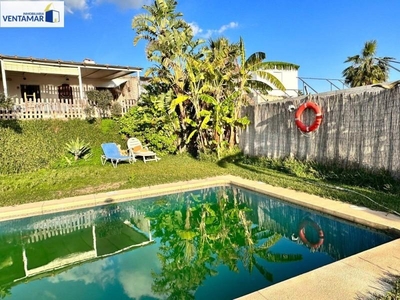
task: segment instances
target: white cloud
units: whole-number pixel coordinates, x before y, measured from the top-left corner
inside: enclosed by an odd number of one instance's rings
[[[113,282],[116,276],[113,263],[110,259],[105,259],[96,261],[75,267],[48,279],[50,282],[54,283],[68,281],[81,281],[86,284],[97,283],[103,287],[109,283]]]
[[[91,17],[91,15],[89,11],[89,7],[88,0],[65,0],[64,2],[65,8],[65,12],[73,14],[73,13],[77,11],[81,12],[84,19],[90,19]]]
[[[209,29],[205,31],[201,28],[195,23],[193,22],[194,23],[189,23],[193,31],[193,33],[195,36],[197,35],[203,38],[205,38],[207,39],[213,36],[214,35],[219,35],[223,34],[226,30],[231,29],[238,27],[238,23],[236,22],[231,22],[228,24],[222,26],[218,29]]]
[[[122,270],[118,275],[120,283],[123,287],[125,294],[132,299],[140,299],[145,296],[152,298],[157,298],[157,295],[153,293],[152,288],[153,279],[151,275],[151,270],[136,270]]]
[[[227,30],[228,29],[232,29],[238,27],[238,23],[236,22],[230,22],[229,24],[225,25],[224,25],[218,30],[218,34],[219,32],[220,34]]]
[[[160,262],[157,258],[158,247],[154,244],[143,248],[139,248],[135,250],[136,252],[129,255],[122,255],[118,256],[118,264],[120,267],[120,271],[118,274],[118,279],[122,286],[126,295],[132,299],[138,299],[147,298],[158,299],[158,296],[152,290],[153,279],[151,275],[152,271],[158,272],[161,268]]]
[[[189,25],[192,29],[194,37],[195,36],[203,32],[203,30],[199,27],[197,23],[193,22],[194,23],[189,23]]]

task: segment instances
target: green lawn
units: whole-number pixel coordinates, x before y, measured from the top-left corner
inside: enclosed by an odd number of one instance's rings
[[[229,174],[252,180],[265,182],[272,185],[284,187],[338,200],[381,210],[389,210],[400,211],[400,193],[397,189],[393,191],[384,191],[366,186],[362,187],[359,183],[346,182],[346,184],[319,179],[306,173],[298,175],[294,172],[282,171],[248,162],[240,156],[218,162],[200,161],[186,155],[172,155],[163,157],[161,161],[144,163],[139,160],[135,164],[121,163],[114,169],[109,162],[103,167],[94,156],[92,163],[83,162],[72,166],[55,169],[41,170],[36,172],[13,175],[0,175],[0,191],[1,195],[0,206],[7,206],[33,202],[121,189],[134,188],[153,185]],[[299,165],[293,165],[289,168],[296,169]]]

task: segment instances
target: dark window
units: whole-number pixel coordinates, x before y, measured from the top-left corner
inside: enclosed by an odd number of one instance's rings
[[[37,103],[37,99],[40,99],[40,86],[38,85],[21,85],[21,96],[24,100],[25,101],[36,101]]]
[[[72,87],[68,84],[63,84],[59,86],[58,87],[58,91],[59,99],[64,101],[65,104],[67,101],[68,100],[72,100],[68,102],[73,103],[72,99],[73,101]]]

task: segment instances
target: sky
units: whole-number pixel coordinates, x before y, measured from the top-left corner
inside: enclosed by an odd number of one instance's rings
[[[267,61],[283,61],[300,65],[298,76],[304,78],[316,78],[343,79],[342,72],[349,64],[344,63],[347,57],[359,54],[366,41],[377,40],[377,57],[390,56],[400,61],[400,0],[373,1],[369,0],[255,0],[251,1],[227,0],[178,0],[177,11],[183,13],[183,19],[190,24],[196,33],[195,37],[207,40],[211,38],[226,37],[233,43],[239,41],[240,37],[244,40],[247,57],[255,52],[266,52]],[[141,41],[134,47],[133,42],[136,33],[132,28],[132,19],[139,14],[146,13],[141,6],[151,4],[152,0],[65,0],[64,28],[0,28],[0,54],[43,59],[59,59],[65,61],[82,62],[86,57],[100,64],[140,67],[144,70],[153,64],[146,60],[145,53],[146,41]],[[316,80],[305,80],[320,93],[334,89],[326,81]],[[400,72],[392,69],[389,81],[400,80]],[[400,70],[400,64],[393,63],[393,66]],[[299,90],[303,86],[299,81]]]

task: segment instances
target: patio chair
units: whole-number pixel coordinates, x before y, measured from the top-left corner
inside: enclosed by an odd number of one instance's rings
[[[156,161],[160,160],[159,156],[158,158],[155,152],[149,150],[147,146],[143,146],[141,142],[136,138],[129,138],[127,142],[127,145],[130,156],[134,157],[142,157],[142,158],[145,164],[148,161]]]
[[[113,167],[116,168],[119,162],[123,161],[127,161],[131,163],[136,161],[135,157],[130,155],[121,155],[121,154],[116,143],[103,143],[101,146],[104,154],[101,157],[101,161],[104,166],[106,162],[109,159],[112,164]]]

